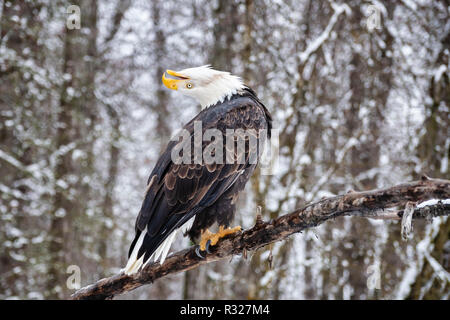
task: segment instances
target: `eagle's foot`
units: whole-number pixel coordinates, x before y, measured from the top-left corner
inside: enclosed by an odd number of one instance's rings
[[[214,234],[209,231],[207,228],[206,230],[202,232],[199,244],[199,249],[204,252],[205,250],[206,252],[206,246],[208,242],[209,241],[211,240],[214,235]],[[209,248],[209,245],[208,246]]]
[[[201,251],[205,251],[209,253],[209,247],[212,246],[216,245],[220,239],[230,234],[232,234],[241,231],[242,228],[239,226],[237,226],[233,228],[225,228],[224,226],[220,226],[218,232],[214,234],[215,233],[212,233],[208,230],[206,230],[202,233],[200,242],[199,247]]]

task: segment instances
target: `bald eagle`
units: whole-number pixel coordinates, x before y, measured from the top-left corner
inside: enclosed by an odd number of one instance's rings
[[[163,84],[170,89],[178,91],[197,100],[203,110],[182,128],[188,133],[189,141],[186,145],[194,145],[196,124],[201,123],[201,135],[212,129],[223,136],[200,140],[201,152],[209,150],[213,156],[222,153],[222,161],[200,161],[191,155],[184,158],[190,161],[173,161],[174,150],[181,144],[179,140],[170,141],[157,162],[148,180],[144,199],[135,226],[136,235],[129,249],[128,262],[124,270],[125,274],[133,274],[150,262],[158,262],[163,263],[179,230],[190,237],[193,242],[200,241],[195,251],[201,258],[224,236],[241,230],[240,226],[230,228],[236,209],[237,198],[254,171],[259,159],[251,160],[256,148],[250,143],[253,136],[259,139],[261,130],[266,130],[269,140],[272,121],[270,113],[257,97],[254,91],[244,84],[240,78],[229,73],[212,69],[209,65],[176,71],[166,70],[162,77]],[[245,133],[242,157],[238,155],[238,148],[234,148],[239,137],[235,134],[230,145],[223,143],[229,136],[229,130],[236,132],[239,128]],[[208,230],[215,222],[219,227],[217,233],[212,233]],[[221,141],[222,145],[215,144],[215,148],[210,148],[212,143]],[[260,155],[259,144],[256,154]]]

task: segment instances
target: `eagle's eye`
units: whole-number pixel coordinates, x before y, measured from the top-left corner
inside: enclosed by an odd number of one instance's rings
[[[193,88],[193,84],[191,83],[186,83],[186,88],[188,89],[192,89]]]

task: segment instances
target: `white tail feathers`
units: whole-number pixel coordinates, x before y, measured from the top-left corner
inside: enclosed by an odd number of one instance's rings
[[[143,243],[144,238],[147,232],[147,228],[146,227],[142,233],[141,233],[139,238],[135,245],[131,255],[130,256],[127,264],[124,270],[124,272],[128,275],[135,273],[139,269],[142,264],[144,256],[143,256],[138,260],[137,258],[138,252],[141,247]]]
[[[126,275],[131,275],[137,272],[151,262],[157,262],[158,260],[161,265],[165,260],[169,252],[171,246],[175,239],[177,234],[180,229],[184,233],[188,229],[189,229],[193,222],[193,218],[187,222],[179,228],[175,229],[161,244],[150,257],[147,261],[144,262],[144,254],[138,258],[138,253],[143,244],[144,239],[147,232],[147,227],[142,231],[136,243],[130,256],[126,266],[123,270]]]

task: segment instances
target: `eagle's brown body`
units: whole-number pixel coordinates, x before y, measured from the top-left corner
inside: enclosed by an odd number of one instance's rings
[[[259,160],[261,144],[260,138],[269,138],[272,124],[271,115],[252,90],[245,86],[240,78],[226,72],[214,70],[207,65],[183,70],[179,72],[169,70],[165,71],[174,78],[167,78],[164,72],[162,79],[165,86],[194,98],[200,103],[203,109],[197,116],[184,126],[182,132],[182,141],[171,141],[161,155],[149,177],[144,200],[135,224],[136,236],[130,247],[128,263],[124,270],[128,274],[136,273],[144,264],[154,261],[163,262],[178,231],[184,231],[195,242],[201,234],[200,244],[195,252],[202,257],[198,250],[207,251],[210,245],[215,245],[221,237],[240,230],[240,227],[228,228],[234,217],[238,195],[244,188]],[[220,231],[213,235],[208,229],[217,221]],[[173,158],[178,153],[182,160]],[[229,140],[230,130],[234,140]]]
[[[250,151],[247,142],[244,163],[228,163],[224,160],[223,164],[198,164],[194,163],[184,164],[176,164],[172,162],[171,157],[172,150],[178,141],[171,141],[163,152],[149,178],[147,190],[143,204],[136,222],[136,236],[130,248],[130,255],[141,233],[146,230],[146,235],[137,257],[144,255],[144,263],[149,258],[161,244],[175,229],[179,228],[190,219],[195,216],[192,226],[188,232],[191,239],[195,241],[201,232],[216,222],[222,226],[228,227],[234,217],[236,209],[235,205],[238,195],[244,188],[246,183],[256,167],[256,163],[251,164],[249,157]],[[271,126],[271,116],[265,107],[257,98],[253,91],[247,89],[234,95],[222,103],[217,104],[202,111],[184,127],[193,137],[194,129],[194,121],[201,121],[203,131],[210,128],[218,129],[223,134],[224,148],[224,159],[226,154],[226,129],[253,129],[257,134],[262,128],[270,132]],[[203,141],[202,150],[211,142]]]

